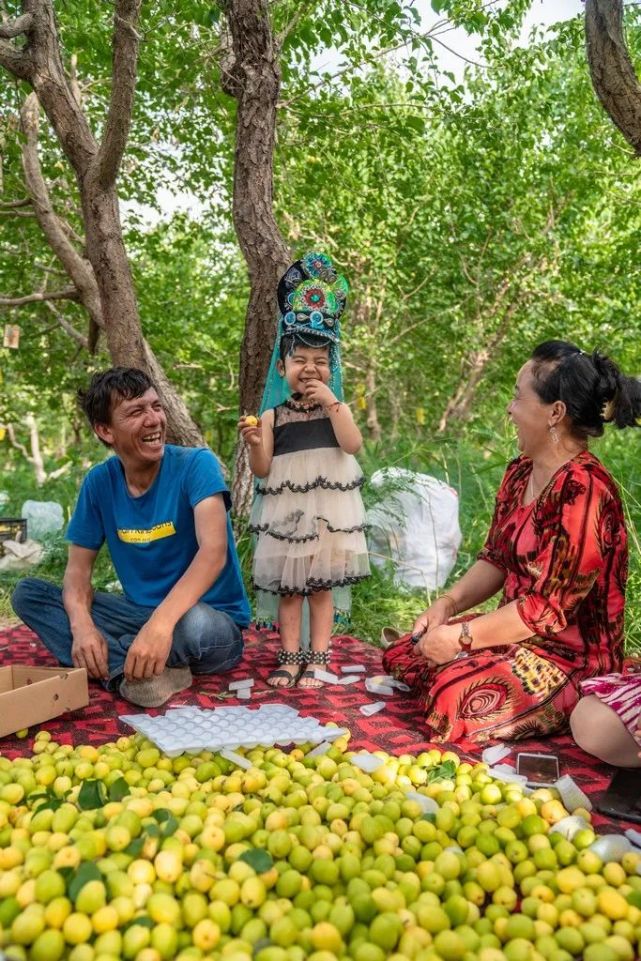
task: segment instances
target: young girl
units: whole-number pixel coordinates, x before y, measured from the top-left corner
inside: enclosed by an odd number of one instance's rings
[[[331,588],[353,584],[369,575],[368,553],[364,535],[365,517],[360,491],[364,478],[353,455],[361,448],[362,438],[348,406],[343,403],[339,348],[340,334],[339,319],[344,309],[348,286],[324,254],[310,254],[290,267],[279,283],[278,296],[281,318],[258,425],[253,418],[242,417],[239,427],[249,450],[250,469],[259,480],[249,528],[258,535],[253,566],[254,587],[280,597],[278,612],[282,647],[278,654],[278,666],[269,676],[268,683],[276,687],[320,687],[314,669],[327,667],[334,614]],[[309,601],[311,649],[303,652],[300,642],[303,598]]]

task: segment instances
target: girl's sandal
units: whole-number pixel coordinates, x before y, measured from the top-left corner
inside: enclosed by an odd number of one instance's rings
[[[315,677],[314,664],[325,669],[329,666],[330,656],[329,650],[323,651],[308,650],[306,654],[307,667],[302,671],[298,681],[298,686],[304,689],[317,689],[322,687],[323,682]]]
[[[305,652],[301,650],[295,651],[287,651],[281,648],[277,654],[277,661],[279,665],[295,665],[296,669],[291,671],[284,668],[278,669],[274,669],[269,675],[266,681],[268,685],[276,689],[281,688],[285,689],[294,687],[302,676],[305,666],[307,660]],[[284,682],[280,682],[281,677],[285,679]],[[274,679],[277,679],[277,683],[274,683]]]

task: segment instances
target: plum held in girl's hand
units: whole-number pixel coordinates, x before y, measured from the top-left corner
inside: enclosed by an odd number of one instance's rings
[[[253,415],[248,415],[244,417],[245,427],[253,427],[257,426],[259,422],[257,417]]]

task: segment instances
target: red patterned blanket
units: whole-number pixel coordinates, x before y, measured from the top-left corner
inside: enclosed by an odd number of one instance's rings
[[[345,686],[325,686],[319,690],[301,689],[274,691],[264,681],[274,664],[278,639],[277,634],[251,629],[246,632],[245,654],[240,666],[225,676],[196,677],[191,689],[175,696],[168,706],[196,705],[205,708],[238,703],[254,706],[267,702],[286,702],[304,714],[313,715],[323,722],[333,721],[351,730],[350,748],[372,750],[381,749],[393,754],[410,753],[415,754],[434,746],[425,739],[418,705],[412,697],[401,693],[386,699],[385,710],[368,718],[358,711],[363,704],[381,699],[366,692],[363,683]],[[99,684],[91,683],[89,707],[44,724],[54,739],[64,743],[104,743],[132,730],[119,721],[119,715],[134,713],[137,709],[127,702],[105,691]],[[570,774],[592,800],[606,788],[614,770],[583,753],[567,735],[541,741],[531,740],[519,743],[518,750],[552,752],[560,756],[561,774]],[[25,626],[0,631],[0,666],[13,662],[51,666],[55,663],[38,639]],[[338,672],[342,664],[359,663],[365,665],[367,675],[382,673],[380,650],[352,637],[334,638],[332,669]],[[227,690],[229,682],[248,676],[256,677],[252,700],[240,702],[215,697]],[[0,753],[8,757],[15,757],[25,752],[25,742],[9,737],[0,740]],[[595,814],[595,822],[603,830],[623,831],[628,825],[623,822],[612,822]],[[502,763],[514,763],[516,751]]]

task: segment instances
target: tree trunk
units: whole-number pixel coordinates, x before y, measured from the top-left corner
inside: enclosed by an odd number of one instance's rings
[[[101,302],[103,326],[110,355],[114,364],[139,368],[147,372],[158,388],[166,409],[168,437],[170,441],[186,446],[203,446],[204,442],[200,431],[192,420],[185,405],[168,380],[161,366],[142,334],[133,279],[122,236],[116,187],[103,190],[93,177],[88,177],[84,183],[81,192],[86,233],[86,255],[92,266]]]
[[[593,87],[602,105],[614,123],[634,149],[637,155],[641,155],[641,89],[626,45],[623,27],[623,0],[586,0],[585,26],[587,56]]]
[[[507,308],[497,329],[484,346],[472,352],[464,358],[462,374],[458,385],[453,395],[448,402],[438,425],[438,434],[446,431],[452,420],[461,422],[467,419],[478,387],[485,374],[489,363],[496,358],[496,354],[509,329],[510,322],[519,302],[517,297]]]
[[[391,442],[395,442],[399,440],[400,434],[400,425],[403,408],[404,397],[398,388],[391,391],[390,398],[390,405],[391,421],[389,437]]]
[[[367,427],[370,437],[374,441],[379,441],[382,435],[382,432],[378,416],[376,393],[377,385],[377,370],[375,362],[371,357],[366,373]]]
[[[25,425],[29,432],[29,441],[30,451],[21,443],[17,440],[12,423],[7,425],[7,430],[9,441],[12,447],[19,451],[33,468],[35,476],[36,484],[39,487],[45,483],[47,477],[41,452],[40,447],[38,426],[33,413],[28,413],[25,418]]]
[[[254,413],[258,411],[277,328],[278,306],[276,296],[277,284],[292,258],[275,219],[273,209],[273,158],[280,77],[277,49],[273,39],[267,0],[227,0],[224,5],[231,38],[230,59],[221,72],[223,89],[237,100],[236,135],[233,200],[233,216],[238,242],[248,267],[250,291],[240,358],[240,412]],[[232,488],[232,494],[237,514],[248,514],[252,487],[247,474],[247,458],[239,448],[236,455],[236,473]]]
[[[36,482],[37,486],[42,486],[45,482],[47,477],[40,447],[39,429],[34,414],[28,413],[25,419],[25,423],[29,431],[31,454],[30,461],[34,470]]]
[[[93,323],[103,327],[113,364],[142,367],[157,384],[168,413],[168,439],[187,445],[203,445],[201,434],[143,338],[133,280],[124,245],[118,207],[117,177],[128,137],[135,89],[139,37],[137,28],[142,0],[115,0],[111,97],[100,143],[94,137],[87,118],[75,94],[75,85],[65,73],[52,0],[22,0],[22,15],[0,25],[0,64],[15,77],[29,84],[48,117],[63,152],[74,170],[80,193],[86,233],[86,254],[93,271],[93,279],[82,256],[63,238],[57,218],[53,212],[37,159],[37,114],[27,101],[23,111],[25,174],[40,224],[53,250],[78,289],[78,298],[88,310]],[[6,39],[24,35],[27,43],[15,44]]]
[[[462,376],[453,395],[448,401],[438,426],[438,432],[442,433],[446,431],[451,421],[463,421],[467,418],[479,384],[490,360],[491,354],[489,349],[484,348],[471,354],[464,358]]]

